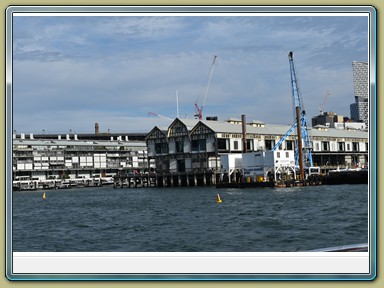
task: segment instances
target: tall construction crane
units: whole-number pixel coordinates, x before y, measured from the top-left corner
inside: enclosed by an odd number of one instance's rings
[[[213,59],[213,60],[209,74],[208,80],[205,91],[203,101],[200,107],[198,105],[199,96],[197,99],[195,103],[195,113],[194,115],[196,119],[202,120],[203,116],[203,111],[206,101],[210,84],[213,72],[213,70],[217,56],[215,55]]]
[[[330,93],[331,92],[327,91],[324,97],[323,103],[319,106],[320,114],[321,115],[323,115],[324,111],[324,107],[327,101],[328,97],[330,94]]]
[[[296,165],[299,165],[301,179],[304,179],[304,166],[310,169],[313,168],[312,149],[308,130],[307,123],[306,114],[303,106],[295,68],[294,61],[293,52],[291,51],[288,55],[290,67],[292,94],[294,105],[295,111],[296,121],[288,131],[277,143],[272,149],[274,151],[278,149],[278,148],[294,130],[296,127],[298,139],[297,142],[295,155]]]

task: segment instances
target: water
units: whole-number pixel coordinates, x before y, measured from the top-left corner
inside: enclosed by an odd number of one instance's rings
[[[339,185],[284,188],[220,189],[209,187],[116,189],[109,187],[45,191],[47,198],[42,200],[43,191],[13,192],[13,251],[58,252],[190,252],[269,252],[302,251],[340,245],[363,243],[368,241],[368,185]],[[223,203],[216,203],[216,193],[221,195]]]

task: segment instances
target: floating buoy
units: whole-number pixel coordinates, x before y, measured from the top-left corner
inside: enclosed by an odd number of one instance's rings
[[[45,191],[42,196],[43,199],[46,199],[46,196]]]
[[[220,194],[217,194],[217,203],[222,203],[222,201],[220,197]]]

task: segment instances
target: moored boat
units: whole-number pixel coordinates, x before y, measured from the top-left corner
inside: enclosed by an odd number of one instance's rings
[[[342,169],[330,170],[327,175],[326,175],[324,180],[325,184],[331,185],[346,184],[368,184],[368,169],[364,168],[358,168],[354,169]]]

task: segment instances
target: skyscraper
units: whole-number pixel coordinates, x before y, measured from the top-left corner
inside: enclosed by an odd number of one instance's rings
[[[368,63],[366,62],[353,61],[352,64],[353,69],[353,73],[354,91],[355,103],[351,104],[350,107],[351,119],[357,122],[364,122],[368,129],[368,115],[369,111],[368,110],[369,106],[368,99],[369,92],[368,73]]]

